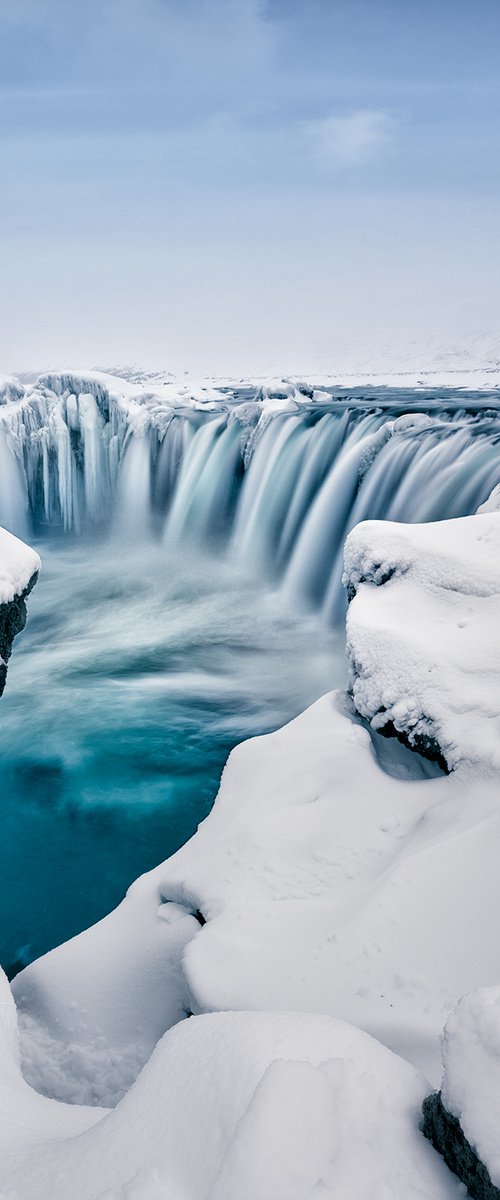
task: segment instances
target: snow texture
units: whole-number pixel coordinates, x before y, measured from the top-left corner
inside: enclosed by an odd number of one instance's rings
[[[239,745],[229,758],[214,809],[192,840],[169,860],[136,882],[118,909],[98,925],[27,967],[12,983],[21,1014],[26,1078],[40,1090],[81,1103],[113,1103],[121,1090],[114,1071],[110,1088],[101,1066],[107,1052],[118,1065],[125,1049],[124,1091],[130,1082],[130,1064],[143,1062],[158,1036],[187,1010],[197,1013],[233,1009],[289,1009],[332,1014],[364,1028],[420,1067],[436,1082],[439,1078],[439,1036],[449,1010],[463,993],[500,977],[500,957],[490,931],[500,918],[500,822],[497,781],[464,767],[449,775],[428,775],[427,766],[395,742],[377,741],[356,719],[342,693],[326,696],[284,729]],[[389,748],[391,774],[381,765]],[[73,1061],[68,1063],[67,1044],[73,1046]],[[172,910],[174,925],[164,922]]]
[[[460,1001],[447,1020],[442,1043],[443,1070],[442,1099],[446,1110],[459,1119],[464,1135],[488,1170],[492,1183],[500,1189],[500,986],[480,988]]]
[[[0,1190],[16,1200],[152,1200],[379,1200],[458,1196],[459,1186],[418,1130],[421,1103],[429,1088],[415,1068],[437,1080],[439,1034],[447,1014],[465,992],[500,979],[496,931],[500,918],[498,775],[498,616],[500,516],[490,513],[435,525],[406,527],[370,521],[351,533],[346,552],[346,575],[352,596],[347,630],[356,708],[343,693],[328,694],[285,728],[239,745],[229,756],[214,809],[192,840],[168,861],[135,882],[122,904],[100,924],[29,966],[12,983],[21,1021],[22,1080],[15,1049],[15,1018],[6,984],[2,1010],[2,1111],[8,1115],[0,1134]],[[498,995],[490,1006],[468,999],[448,1024],[445,1042],[446,1081],[442,1096],[497,1179],[493,1124],[475,1098],[484,1072],[491,1119],[497,1087]],[[376,731],[388,723],[412,742],[420,731],[439,744],[449,775]]]
[[[432,1195],[433,1200],[450,1200],[458,1195],[456,1181],[418,1131],[419,1111],[426,1085],[416,1071],[364,1034],[330,1018],[303,1014],[235,1013],[209,1015],[182,1022],[162,1038],[135,1084],[113,1112],[55,1103],[33,1092],[21,1077],[17,1061],[14,1008],[5,979],[1,977],[0,1034],[2,1041],[0,1156],[0,1194],[16,1200],[128,1200],[280,1200],[385,1200],[391,1195],[406,1200]]]
[[[376,730],[393,729],[416,748],[437,748],[450,770],[467,761],[481,771],[500,768],[500,643],[496,632],[500,600],[500,514],[491,512],[472,517],[413,526],[377,521],[363,522],[348,537],[345,550],[345,581],[351,601],[347,619],[347,649],[351,670],[351,689],[356,709]]]
[[[39,571],[41,567],[41,562],[37,553],[16,537],[9,533],[4,529],[0,528],[0,604],[8,604],[25,592],[32,579]]]
[[[0,697],[4,692],[7,675],[7,666],[15,636],[23,629],[26,622],[26,597],[36,581],[41,564],[37,554],[17,538],[0,527]]]

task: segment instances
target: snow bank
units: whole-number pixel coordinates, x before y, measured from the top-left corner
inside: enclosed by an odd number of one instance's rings
[[[347,651],[351,667],[351,689],[357,711],[379,730],[395,731],[413,746],[431,754],[442,755],[451,770],[466,761],[483,770],[500,768],[500,644],[497,633],[500,604],[500,515],[494,512],[472,517],[415,526],[376,521],[361,523],[348,537],[345,550],[345,580],[351,600],[347,621]]]
[[[41,567],[41,562],[37,553],[16,537],[0,527],[0,605],[8,604],[27,590],[33,578],[39,571]]]
[[[42,960],[42,973],[23,974],[13,988],[20,1007],[24,1076],[44,1093],[72,1103],[112,1105],[127,1091],[163,1033],[190,1013],[190,996],[181,966],[184,949],[201,926],[185,907],[162,903],[160,891],[147,876],[134,883],[123,903],[102,922],[55,950]]]
[[[500,515],[490,513],[425,527],[368,522],[349,535],[345,572],[352,599],[347,624],[354,701],[368,728],[344,693],[327,695],[281,730],[239,745],[228,758],[215,808],[190,842],[168,861],[136,882],[121,905],[100,924],[31,965],[12,982],[21,1020],[23,1081],[14,1058],[12,1010],[5,1006],[9,1051],[0,1070],[8,1121],[0,1136],[0,1190],[19,1200],[123,1200],[329,1200],[457,1196],[459,1187],[418,1131],[419,1109],[428,1088],[404,1057],[436,1079],[439,1034],[447,1014],[461,995],[500,977],[496,931],[500,920],[500,813],[498,805],[499,667],[496,630],[500,584]],[[489,1006],[469,998],[446,1027],[444,1100],[497,1179],[500,1162],[494,1155],[493,1101],[499,1077],[498,991]],[[447,775],[376,730],[388,726],[428,751],[436,746],[452,771]],[[485,1070],[490,1119],[475,1096]],[[83,1131],[78,1138],[64,1133],[71,1119]],[[117,1104],[110,1114],[79,1106]],[[74,1107],[34,1093],[28,1084]]]
[[[29,966],[12,983],[22,1017],[24,1066],[30,1083],[61,1098],[112,1104],[119,1093],[119,1062],[124,1047],[128,1047],[122,1090],[130,1083],[130,1061],[139,1062],[160,1033],[186,1009],[196,1013],[232,1009],[289,1009],[333,1014],[364,1028],[435,1077],[439,1075],[439,1036],[449,1009],[464,992],[500,977],[500,956],[491,932],[500,918],[498,786],[463,771],[427,778],[426,766],[397,743],[373,745],[370,735],[356,720],[342,693],[325,697],[281,731],[242,744],[229,756],[216,805],[193,839],[171,859],[140,879],[117,910],[100,924]],[[105,1050],[117,1066],[110,1089],[101,1071]],[[164,923],[170,903],[187,914],[170,927]],[[388,774],[383,765],[386,748],[398,750]],[[67,1044],[73,1046],[73,1060],[68,1063]]]
[[[11,652],[14,638],[24,627],[26,620],[26,597],[34,586],[41,564],[39,557],[32,549],[4,529],[0,528],[0,697],[4,692],[7,674],[7,665]]]
[[[449,1016],[444,1032],[442,1046],[443,1066],[442,1101],[447,1112],[458,1119],[465,1138],[488,1170],[492,1183],[500,1189],[500,986],[481,988],[463,998]]]
[[[136,1200],[298,1200],[382,1200],[391,1195],[415,1200],[424,1195],[443,1200],[458,1196],[456,1183],[438,1156],[418,1133],[418,1118],[426,1086],[415,1070],[364,1034],[330,1018],[301,1014],[237,1013],[208,1015],[185,1022],[169,1032],[159,1043],[136,1083],[111,1114],[52,1102],[31,1091],[16,1069],[12,1007],[6,994],[2,1014],[2,1032],[6,1025],[10,1057],[1,1056],[0,1190],[16,1200]]]

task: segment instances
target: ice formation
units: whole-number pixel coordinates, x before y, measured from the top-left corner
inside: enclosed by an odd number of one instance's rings
[[[160,545],[187,540],[258,566],[306,603],[322,610],[329,621],[343,619],[342,557],[344,537],[356,523],[368,517],[405,521],[429,521],[474,513],[498,482],[499,396],[491,396],[490,407],[459,392],[425,399],[426,413],[417,411],[422,397],[368,388],[354,399],[339,388],[319,388],[299,381],[196,387],[167,380],[132,383],[107,374],[69,372],[42,376],[30,385],[8,381],[0,395],[0,522],[23,537],[52,530],[105,530],[117,522],[132,536],[150,534]]]

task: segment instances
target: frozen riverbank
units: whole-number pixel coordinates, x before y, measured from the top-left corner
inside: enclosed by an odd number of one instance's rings
[[[115,538],[102,545],[46,539],[39,543],[45,565],[31,598],[28,626],[16,643],[14,668],[0,708],[1,836],[0,847],[0,963],[12,971],[95,922],[118,903],[131,882],[188,841],[213,804],[227,753],[243,738],[278,727],[336,681],[346,678],[342,636],[321,628],[312,616],[300,612],[253,574],[206,557],[159,553],[151,541],[141,546]]]
[[[39,556],[29,547],[5,530],[0,528],[0,696],[2,696],[6,682],[8,660],[10,656],[14,639],[22,630],[26,622],[26,599],[36,582],[41,565]]]
[[[120,906],[100,923],[32,964],[12,984],[20,1019],[23,1080],[16,1064],[12,1012],[5,992],[6,1067],[3,1081],[6,1109],[16,1096],[13,1121],[5,1145],[1,1183],[18,1200],[34,1195],[52,1200],[71,1178],[79,1200],[155,1200],[167,1189],[179,1200],[228,1200],[247,1178],[255,1195],[311,1200],[341,1196],[403,1195],[458,1196],[456,1182],[418,1132],[420,1106],[431,1082],[439,1083],[439,1036],[447,1013],[463,993],[498,981],[495,932],[500,914],[498,772],[494,724],[499,708],[495,634],[499,587],[496,559],[500,514],[486,514],[422,527],[374,521],[357,527],[346,547],[352,699],[340,691],[325,696],[277,732],[245,741],[230,754],[214,809],[191,840],[166,862],[137,880]],[[208,1078],[219,1134],[202,1114],[199,1158],[193,1157],[185,1137],[180,1092],[192,1077],[202,1111]],[[222,1068],[236,1041],[248,1056],[248,1089]],[[127,1149],[140,1110],[143,1138]],[[432,761],[380,733],[395,732]],[[353,1122],[363,1097],[363,1124]]]

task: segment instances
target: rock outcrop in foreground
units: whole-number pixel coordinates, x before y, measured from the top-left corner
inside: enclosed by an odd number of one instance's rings
[[[500,1189],[493,1185],[488,1171],[465,1137],[459,1120],[446,1110],[440,1093],[435,1093],[426,1097],[423,1103],[421,1129],[424,1135],[441,1155],[449,1168],[465,1184],[468,1194],[475,1200],[500,1200]]]
[[[5,689],[7,673],[7,666],[15,636],[23,629],[26,622],[26,599],[36,582],[41,563],[38,555],[33,550],[11,534],[0,528],[0,697]]]
[[[379,733],[395,734],[413,748],[453,770],[465,763],[500,770],[500,640],[497,633],[500,610],[500,512],[485,512],[475,516],[421,525],[405,525],[381,521],[363,522],[349,535],[345,550],[345,581],[351,600],[347,620],[347,650],[351,671],[351,691],[356,709]]]
[[[442,1041],[443,1080],[440,1093],[431,1095],[424,1100],[422,1130],[451,1168],[465,1184],[474,1200],[500,1200],[500,986],[479,989],[462,999],[448,1017]]]

